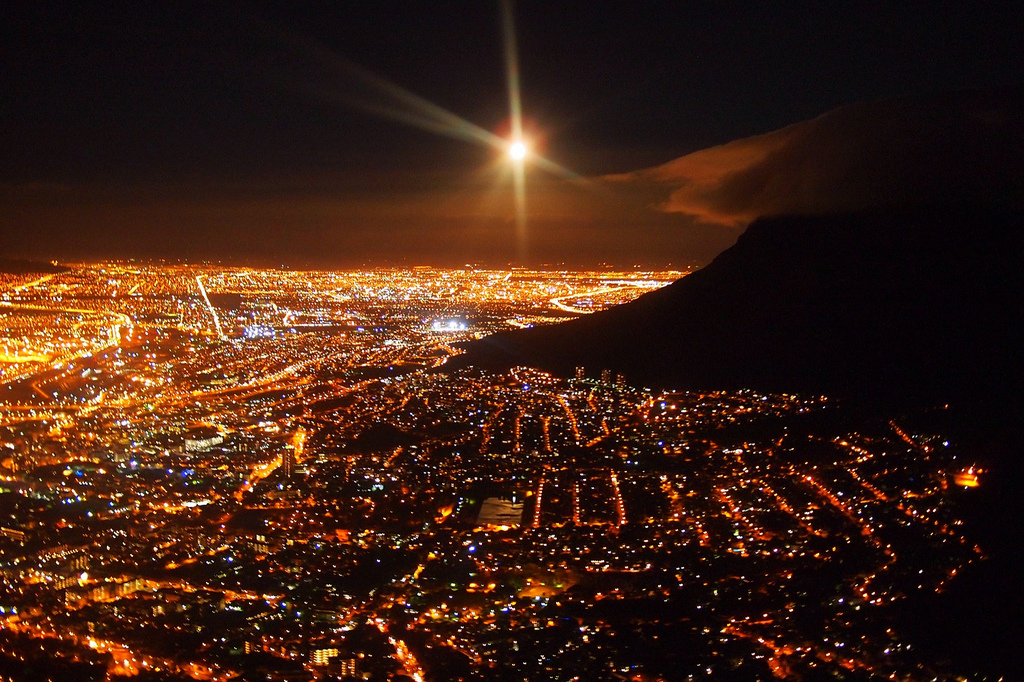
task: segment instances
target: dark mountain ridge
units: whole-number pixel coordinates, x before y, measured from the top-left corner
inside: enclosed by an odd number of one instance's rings
[[[771,391],[809,392],[887,400],[971,398],[999,398],[1024,388],[1022,354],[1019,350],[1024,279],[1024,211],[963,206],[930,207],[917,209],[763,218],[754,221],[734,245],[701,270],[633,302],[562,324],[494,335],[470,345],[456,365],[508,366],[527,363],[565,376],[581,365],[592,375],[605,368],[624,375],[630,384],[660,388],[703,389],[754,388]]]
[[[51,263],[45,263],[22,259],[16,259],[0,257],[0,273],[19,274],[30,274],[34,273],[53,274],[67,271],[69,268]]]

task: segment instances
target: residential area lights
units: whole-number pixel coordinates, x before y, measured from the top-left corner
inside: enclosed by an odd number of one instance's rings
[[[177,678],[228,680],[250,672],[285,679],[487,679],[499,668],[520,679],[711,678],[741,672],[750,678],[840,676],[852,672],[909,680],[931,665],[886,615],[888,605],[913,606],[909,596],[944,587],[984,554],[963,529],[961,504],[989,474],[940,434],[919,431],[907,417],[859,426],[826,396],[730,391],[654,391],[631,385],[612,368],[581,368],[571,379],[528,368],[443,370],[461,342],[518,326],[547,324],[621,303],[673,280],[679,273],[495,271],[466,268],[313,272],[102,262],[51,275],[0,276],[0,349],[0,498],[0,668],[11,676],[28,667],[54,679],[154,672]],[[790,427],[817,424],[810,435]]]

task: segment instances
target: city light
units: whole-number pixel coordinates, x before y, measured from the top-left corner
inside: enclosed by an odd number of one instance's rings
[[[856,429],[855,418],[834,420],[829,397],[752,391],[656,391],[635,387],[617,368],[579,367],[570,379],[529,367],[449,369],[465,342],[510,329],[551,324],[611,308],[676,280],[683,272],[593,272],[422,268],[312,272],[210,266],[98,263],[47,276],[6,275],[0,281],[0,348],[18,349],[18,361],[0,363],[0,483],[10,510],[0,526],[0,655],[25,657],[60,671],[98,654],[110,655],[118,675],[152,671],[209,680],[235,679],[251,661],[310,676],[441,678],[453,659],[483,679],[500,664],[525,679],[603,679],[636,664],[635,651],[657,651],[646,663],[653,671],[675,655],[677,634],[694,642],[680,667],[702,677],[743,660],[753,679],[862,670],[883,678],[912,679],[923,661],[876,611],[919,591],[943,589],[984,553],[965,533],[957,505],[985,470],[963,464],[947,436],[919,433],[900,419]],[[776,427],[802,415],[818,416],[816,431],[793,439]],[[823,571],[831,577],[824,597],[807,600],[818,585]]]

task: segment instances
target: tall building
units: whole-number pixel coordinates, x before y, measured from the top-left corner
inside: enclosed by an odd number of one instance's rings
[[[282,460],[282,472],[285,478],[291,478],[295,465],[295,453],[293,447],[290,445],[285,448]]]

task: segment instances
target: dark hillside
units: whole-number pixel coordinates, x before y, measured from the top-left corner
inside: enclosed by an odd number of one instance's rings
[[[630,384],[679,388],[753,388],[778,391],[806,391],[881,398],[999,397],[1024,387],[1020,347],[1024,277],[1024,221],[1023,213],[959,207],[814,216],[763,218],[755,221],[733,246],[700,271],[626,305],[563,324],[496,335],[472,344],[458,363],[491,366],[532,364],[565,376],[581,365],[593,374],[605,368],[625,375]]]
[[[68,270],[66,267],[52,264],[20,259],[0,258],[0,273],[20,274],[39,273],[47,274],[64,272]]]

